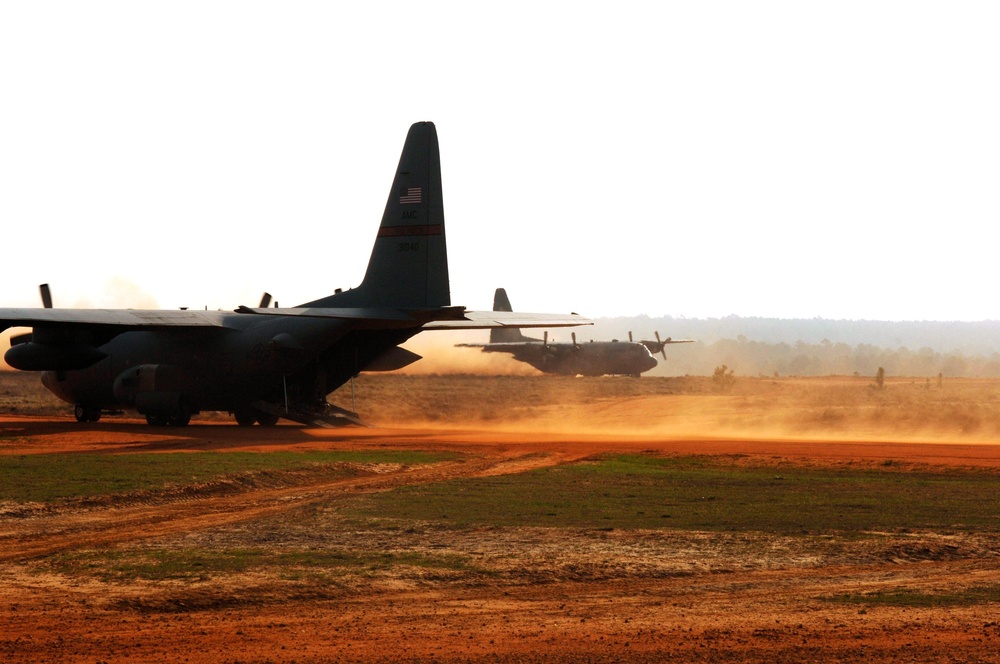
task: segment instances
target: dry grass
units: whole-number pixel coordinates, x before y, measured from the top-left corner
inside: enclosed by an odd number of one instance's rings
[[[7,414],[48,415],[71,413],[71,409],[68,405],[57,398],[42,385],[39,374],[8,370],[0,370],[0,413]]]
[[[962,437],[995,438],[1000,431],[1000,381],[993,379],[947,379],[940,382],[923,379],[902,379],[887,381],[883,389],[877,389],[871,379],[838,377],[773,381],[761,379],[758,383],[771,383],[774,390],[785,383],[785,394],[761,389],[755,396],[747,396],[746,410],[757,418],[776,417],[793,430],[841,435],[853,433],[890,434],[897,436]]]

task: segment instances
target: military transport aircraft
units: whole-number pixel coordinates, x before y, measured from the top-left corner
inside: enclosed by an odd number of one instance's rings
[[[42,372],[43,385],[74,407],[78,422],[96,422],[105,411],[135,409],[152,425],[185,426],[192,414],[207,410],[232,412],[240,425],[273,425],[281,417],[313,425],[356,420],[356,415],[327,403],[327,395],[362,371],[396,370],[421,358],[398,345],[422,331],[503,327],[542,327],[590,324],[578,315],[478,312],[451,305],[447,261],[438,140],[434,123],[420,122],[410,127],[364,278],[358,287],[290,308],[269,307],[269,296],[256,308],[242,306],[234,311],[159,310],[101,310],[52,308],[47,287],[43,287],[43,309],[0,309],[0,329],[29,326],[32,331],[14,336],[4,360],[15,369]]]
[[[500,352],[512,354],[513,358],[526,363],[543,372],[552,374],[593,376],[608,375],[627,375],[637,377],[656,366],[658,361],[652,357],[650,344],[655,344],[656,352],[662,352],[665,345],[675,343],[688,343],[694,340],[661,340],[656,332],[657,341],[632,342],[623,342],[618,340],[577,343],[576,334],[572,333],[572,343],[549,343],[547,330],[542,339],[532,338],[523,335],[517,327],[492,328],[489,344],[457,344],[457,346],[481,348],[483,352]],[[493,309],[497,312],[511,312],[511,304],[504,288],[498,288],[495,292]]]

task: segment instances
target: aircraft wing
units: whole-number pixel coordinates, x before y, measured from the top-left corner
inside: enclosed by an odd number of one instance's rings
[[[465,310],[461,307],[454,307],[411,312],[398,309],[379,308],[252,308],[242,306],[234,311],[111,309],[30,308],[0,309],[0,330],[12,327],[28,327],[52,325],[111,328],[121,332],[132,330],[163,328],[181,328],[228,327],[227,321],[238,315],[253,315],[331,318],[364,321],[379,327],[391,326],[412,327],[432,317],[440,316],[450,318],[460,317]]]
[[[224,318],[219,312],[187,310],[78,309],[64,308],[9,308],[0,310],[0,330],[12,327],[32,327],[42,325],[61,325],[87,327],[110,327],[130,329],[159,328],[225,327]]]
[[[460,306],[410,310],[381,308],[304,307],[287,309],[239,307],[238,313],[272,316],[292,316],[365,320],[374,323],[389,323],[396,322],[401,326],[410,326],[415,322],[421,322],[421,330],[486,329],[500,327],[559,327],[589,325],[593,322],[577,314],[558,314],[482,311],[468,310]]]
[[[363,320],[412,322],[420,316],[400,309],[382,308],[311,307],[281,308],[252,308],[241,306],[235,312],[241,314],[252,314],[270,316],[288,316],[320,318],[353,319]]]
[[[480,348],[485,349],[489,352],[507,352],[511,353],[543,351],[554,353],[562,352],[560,346],[555,344],[547,344],[540,340],[536,341],[505,342],[483,343],[465,343],[455,344],[455,347],[459,347]]]
[[[594,324],[591,320],[577,314],[555,314],[464,310],[461,318],[429,321],[423,324],[421,330],[446,330],[483,329],[513,327],[520,328],[543,328],[577,326]]]
[[[577,315],[541,314],[465,310],[462,306],[419,310],[407,310],[387,308],[255,308],[241,307],[235,311],[111,309],[35,308],[20,308],[0,309],[0,330],[12,327],[29,327],[50,325],[111,328],[115,333],[140,329],[227,328],[227,321],[236,316],[249,315],[330,318],[360,321],[375,327],[409,327],[420,326],[422,330],[483,329],[498,327],[558,327],[593,324],[590,320]]]

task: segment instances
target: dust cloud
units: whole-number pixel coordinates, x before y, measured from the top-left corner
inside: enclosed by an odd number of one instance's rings
[[[71,303],[61,302],[59,296],[58,285],[53,287],[53,302],[55,307],[90,309],[121,309],[125,308],[140,309],[155,309],[159,308],[157,300],[134,283],[123,277],[114,277],[105,284],[104,290],[87,297],[77,298]],[[10,337],[32,331],[30,327],[8,328],[0,333],[0,370],[12,370],[10,366],[2,360],[2,356],[10,347]]]
[[[929,389],[919,381],[894,383],[881,392],[871,389],[866,380],[849,377],[831,377],[821,381],[805,379],[761,380],[740,378],[731,392],[719,394],[708,377],[642,378],[606,377],[592,378],[551,376],[441,375],[363,374],[358,381],[358,407],[364,418],[378,426],[402,427],[419,426],[500,434],[543,434],[572,436],[579,441],[601,437],[610,440],[774,440],[807,442],[837,440],[849,445],[877,441],[993,443],[1000,434],[1000,425],[993,414],[1000,409],[997,381],[946,380],[941,389]]]
[[[0,333],[0,371],[9,370],[14,370],[2,359],[3,356],[10,347],[10,337],[31,331],[30,328],[19,328],[9,328]]]
[[[400,370],[399,373],[411,375],[454,374],[510,376],[537,376],[541,373],[529,365],[515,360],[507,353],[485,353],[480,348],[456,347],[456,344],[471,343],[486,343],[485,333],[481,331],[467,332],[441,332],[435,331],[423,333],[406,342],[403,347],[422,356],[423,359]]]
[[[106,284],[103,291],[76,300],[71,306],[77,308],[120,309],[124,308],[139,309],[157,309],[161,307],[155,298],[133,282],[123,277],[112,277]],[[58,292],[53,290],[54,306],[59,307]]]

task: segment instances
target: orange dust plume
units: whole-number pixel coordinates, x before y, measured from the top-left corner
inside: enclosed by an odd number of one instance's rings
[[[399,371],[413,375],[448,374],[493,375],[518,376],[541,375],[538,371],[526,364],[515,360],[509,355],[504,353],[485,353],[480,348],[456,347],[459,343],[485,343],[484,333],[480,331],[473,332],[429,332],[418,335],[404,344],[406,349],[421,355],[423,359]]]

